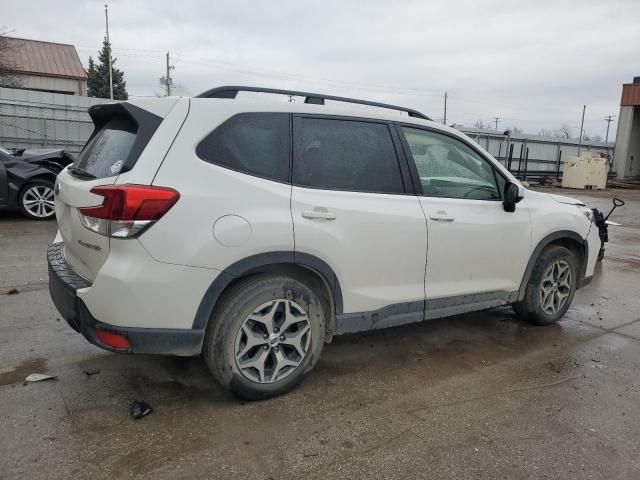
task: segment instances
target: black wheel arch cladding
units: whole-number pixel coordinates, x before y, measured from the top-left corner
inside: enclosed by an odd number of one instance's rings
[[[572,250],[571,246],[576,245],[579,249],[580,258],[578,260],[577,285],[579,289],[582,284],[585,276],[588,259],[588,241],[575,232],[568,230],[561,230],[549,234],[540,241],[534,250],[527,265],[519,290],[518,300],[522,300],[525,295],[527,286],[533,270],[540,256],[546,247],[552,244],[557,244],[568,248]],[[568,246],[562,244],[568,242]]]
[[[304,268],[321,277],[324,281],[331,293],[335,312],[331,312],[327,312],[327,318],[331,317],[333,313],[337,315],[343,312],[342,292],[338,278],[332,268],[325,262],[317,257],[305,253],[289,251],[274,251],[249,256],[230,265],[215,278],[206,291],[199,305],[192,327],[194,329],[201,329],[205,328],[216,304],[227,287],[235,281],[252,272],[259,272],[260,267],[267,267],[271,265],[283,264],[296,265]]]

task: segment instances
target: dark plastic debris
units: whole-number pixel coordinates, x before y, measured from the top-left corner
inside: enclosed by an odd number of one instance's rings
[[[137,420],[142,418],[152,413],[153,409],[149,403],[143,400],[141,401],[136,401],[131,404],[130,409],[130,413],[133,419]]]

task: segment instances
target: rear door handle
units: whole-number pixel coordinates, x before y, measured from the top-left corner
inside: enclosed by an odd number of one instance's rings
[[[317,207],[312,210],[306,210],[302,212],[302,217],[309,219],[316,219],[335,220],[336,218],[335,213],[329,211],[323,207]]]
[[[437,211],[437,212],[430,214],[429,218],[432,220],[436,221],[445,222],[453,222],[454,218],[450,216],[444,211]]]

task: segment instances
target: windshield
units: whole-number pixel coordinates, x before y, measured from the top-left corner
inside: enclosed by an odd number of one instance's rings
[[[74,167],[84,170],[97,178],[109,177],[118,175],[127,160],[136,139],[137,127],[133,121],[127,118],[115,117],[108,121],[92,139],[87,143],[75,162]]]

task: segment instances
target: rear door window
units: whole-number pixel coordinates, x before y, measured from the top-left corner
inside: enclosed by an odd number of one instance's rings
[[[387,124],[362,121],[299,117],[294,120],[295,150],[293,169],[293,184],[320,189],[360,192],[387,193],[405,193],[397,156]]]
[[[74,166],[88,172],[98,178],[104,178],[118,175],[128,159],[136,139],[137,125],[133,120],[125,117],[114,117],[105,123],[101,129],[92,137],[78,156]]]
[[[282,182],[289,182],[290,146],[290,122],[288,113],[246,113],[235,115],[217,128],[201,141],[196,148],[196,155],[206,161],[227,168],[248,174]]]

